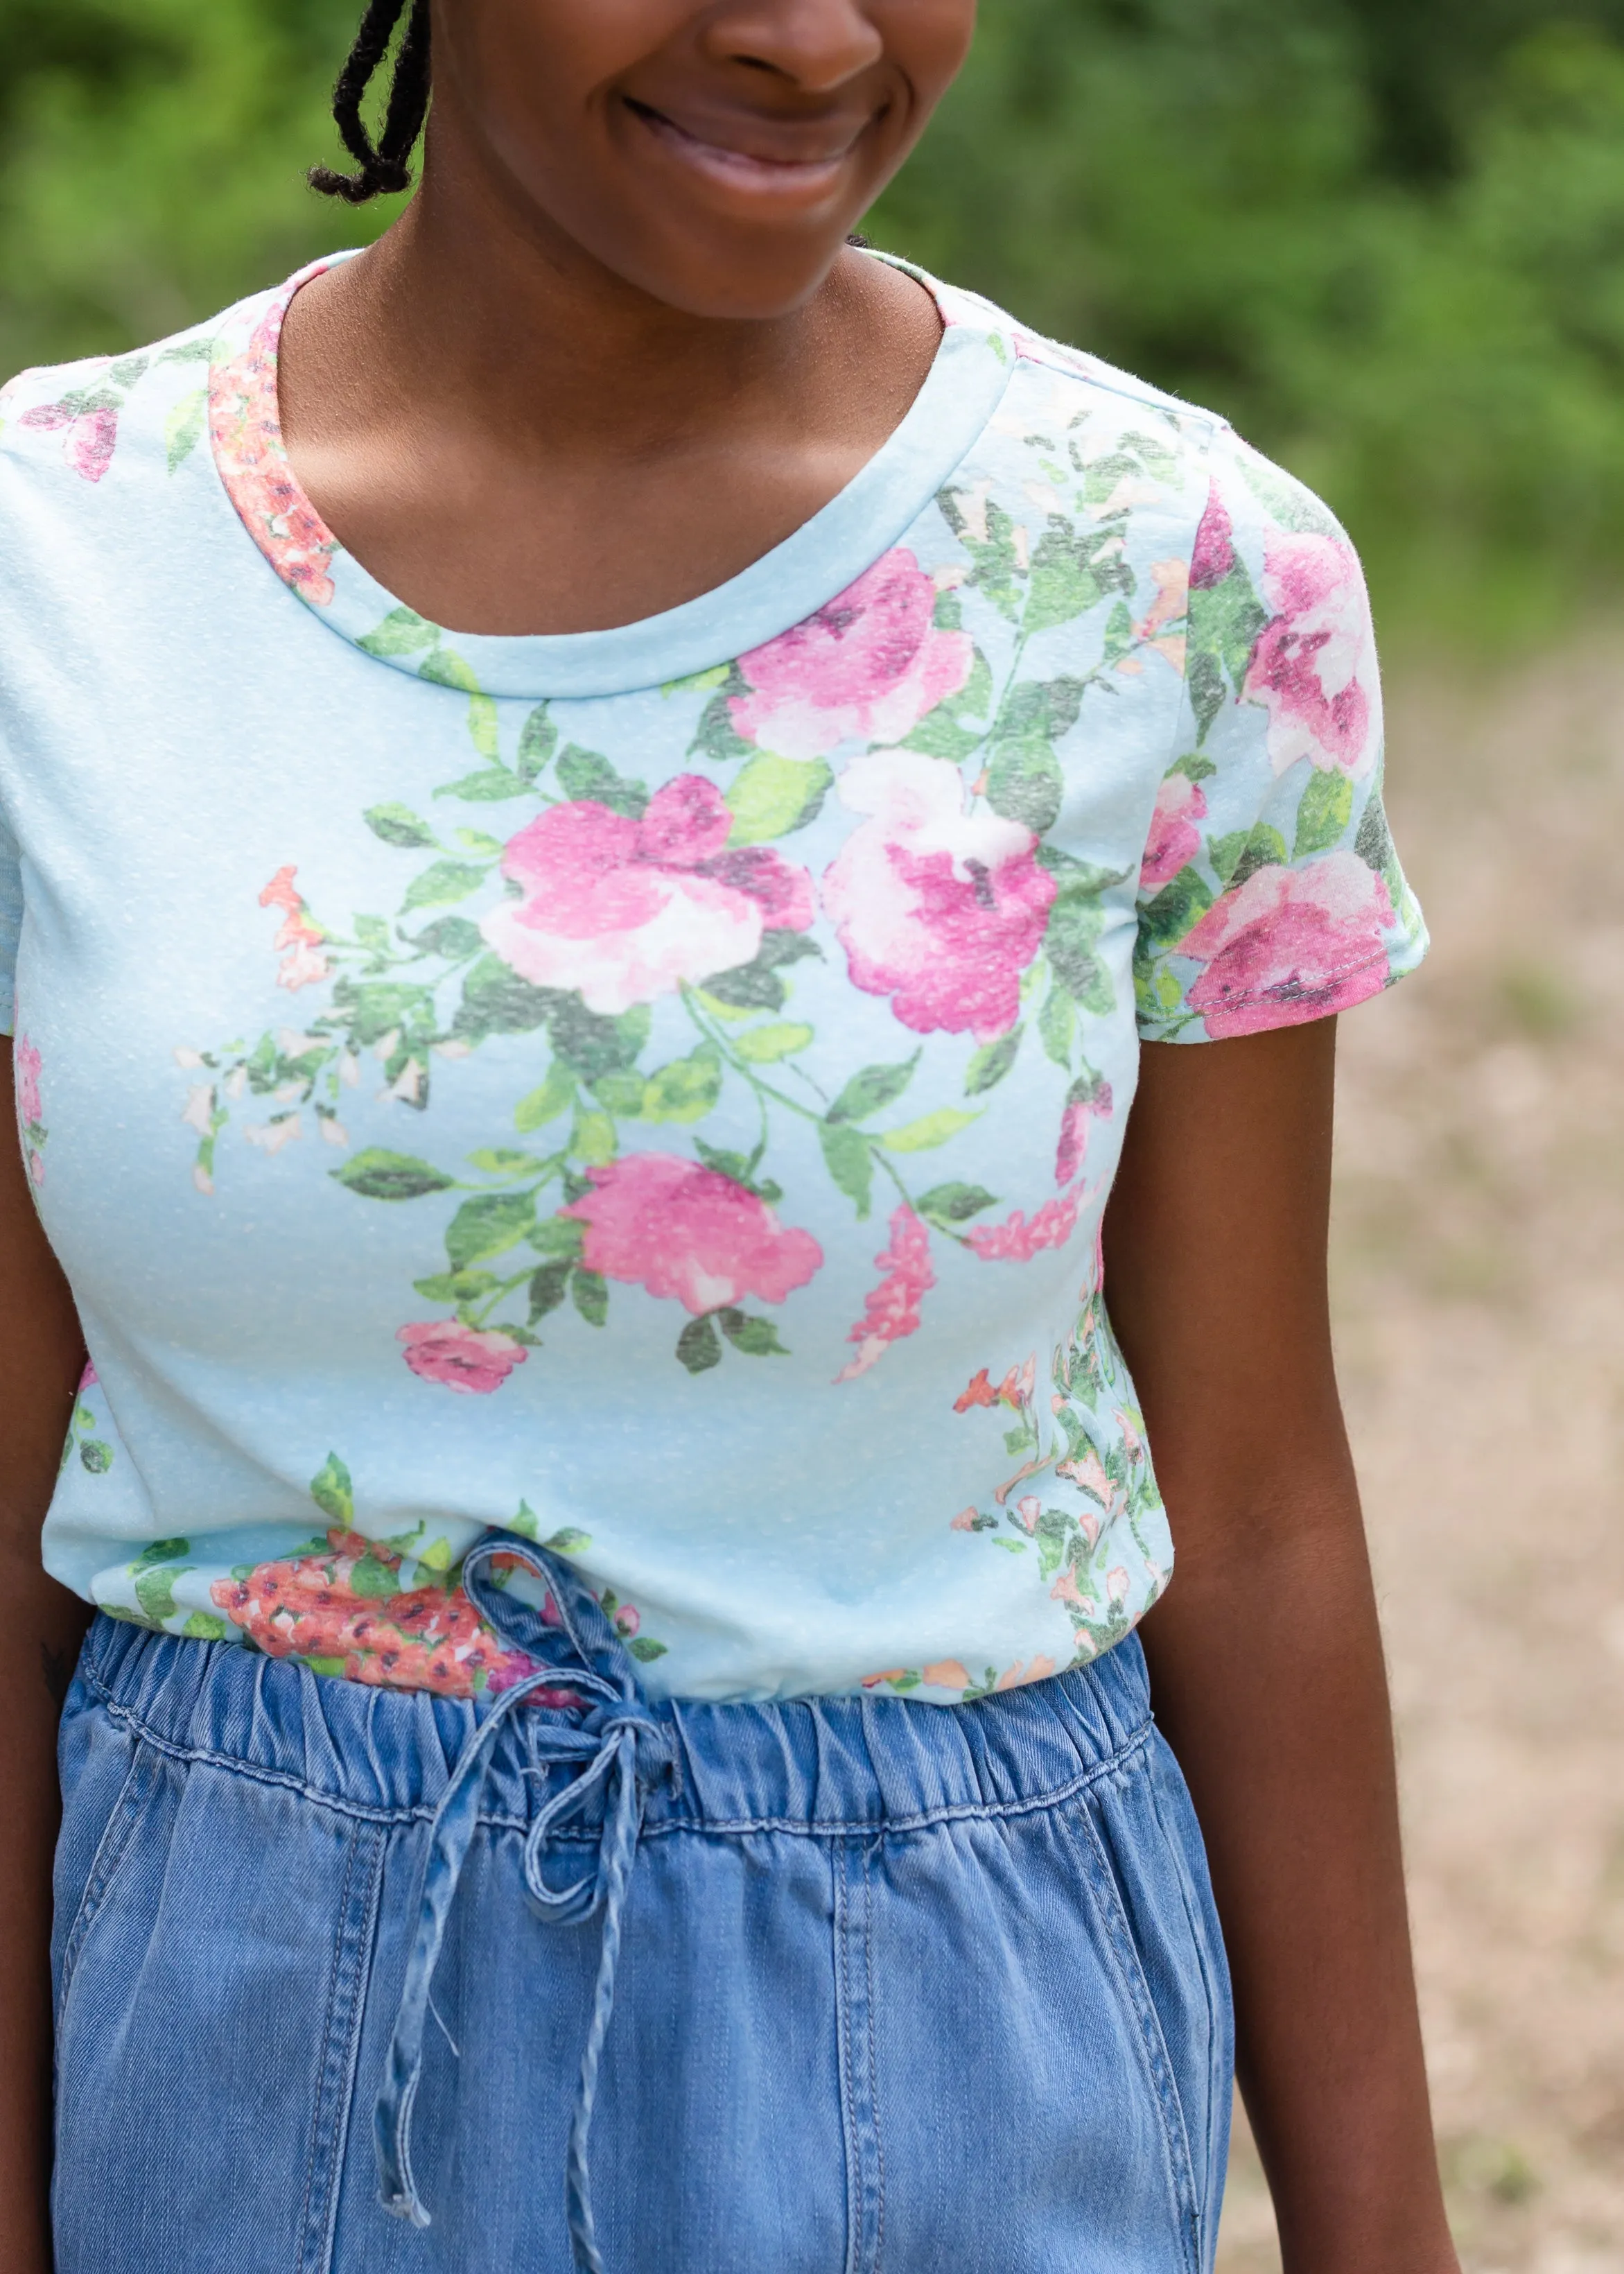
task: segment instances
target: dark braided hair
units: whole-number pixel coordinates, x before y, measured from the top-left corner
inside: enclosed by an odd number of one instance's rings
[[[425,125],[431,93],[431,0],[371,0],[335,87],[333,110],[343,143],[359,168],[352,176],[320,165],[310,168],[307,179],[316,191],[357,206],[380,195],[401,192],[411,186],[410,156]],[[362,103],[372,80],[385,60],[401,18],[408,10],[406,27],[396,57],[384,123],[375,145],[362,117]]]

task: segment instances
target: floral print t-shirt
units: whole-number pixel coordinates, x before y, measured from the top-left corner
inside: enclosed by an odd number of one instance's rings
[[[921,395],[887,446],[825,509],[742,575],[682,607],[617,630],[533,638],[453,635],[398,603],[335,541],[293,476],[277,425],[278,332],[298,278],[148,352],[22,376],[0,401],[0,1002],[11,1007],[20,1142],[45,1227],[74,1287],[91,1354],[43,1542],[49,1570],[114,1615],[371,1683],[471,1697],[528,1671],[470,1608],[460,1560],[489,1526],[571,1558],[660,1692],[728,1700],[879,1687],[947,1703],[1043,1676],[1111,1647],[1169,1585],[1173,1547],[1101,1283],[1099,1230],[1134,1091],[1139,1041],[1195,1044],[1324,1016],[1373,995],[1419,961],[1425,937],[1382,817],[1380,694],[1365,585],[1349,540],[1317,501],[1210,417],[939,286],[944,340]]]

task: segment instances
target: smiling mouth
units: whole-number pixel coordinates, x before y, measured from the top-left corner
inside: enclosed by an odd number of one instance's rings
[[[712,141],[697,134],[648,104],[628,95],[622,98],[629,110],[667,147],[692,166],[746,186],[803,187],[822,184],[844,166],[859,137],[853,133],[838,149],[810,157],[773,155]]]

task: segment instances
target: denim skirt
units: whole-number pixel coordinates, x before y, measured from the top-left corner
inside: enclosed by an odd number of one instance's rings
[[[1226,2152],[1233,2051],[1227,1976],[1199,1832],[1181,1774],[1150,1718],[1143,1653],[1132,1637],[1094,1666],[955,1708],[871,1695],[765,1705],[646,1703],[599,1633],[584,1638],[599,1672],[537,1691],[520,1710],[369,1689],[230,1646],[150,1633],[100,1617],[87,1639],[62,1728],[64,1818],[56,1877],[56,2274],[1199,2274],[1212,2264]]]

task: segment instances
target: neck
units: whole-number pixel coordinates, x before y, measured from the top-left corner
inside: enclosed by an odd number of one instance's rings
[[[847,250],[805,304],[780,316],[756,320],[696,316],[662,302],[609,269],[485,170],[460,163],[455,149],[438,147],[414,202],[374,247],[326,275],[296,304],[304,367],[324,371],[357,417],[364,409],[343,374],[365,371],[367,421],[410,419],[500,437],[505,452],[533,463],[585,456],[620,459],[676,448],[725,415],[733,434],[818,424],[818,402],[834,367],[848,365],[874,297],[906,281]]]

